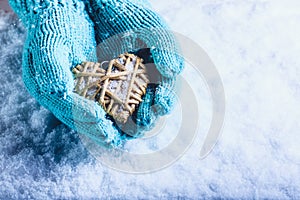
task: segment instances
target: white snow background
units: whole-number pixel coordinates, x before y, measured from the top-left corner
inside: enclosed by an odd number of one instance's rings
[[[222,136],[213,152],[204,160],[198,160],[200,147],[203,141],[203,135],[199,134],[192,146],[183,157],[171,166],[155,173],[136,175],[119,172],[108,168],[97,161],[84,147],[76,133],[57,121],[47,110],[40,106],[27,92],[21,79],[21,61],[22,47],[25,37],[25,32],[16,17],[0,11],[0,83],[1,87],[0,94],[0,199],[109,199],[136,199],[140,198],[155,199],[205,199],[217,198],[246,199],[300,199],[300,84],[299,80],[300,74],[300,2],[296,0],[280,1],[274,0],[182,0],[166,1],[152,0],[152,5],[166,20],[173,30],[190,37],[206,51],[216,66],[223,80],[226,96],[226,118]]]

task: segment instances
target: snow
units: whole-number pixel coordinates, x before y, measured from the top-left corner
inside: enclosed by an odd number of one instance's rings
[[[300,199],[300,165],[299,128],[300,108],[299,61],[300,43],[298,38],[300,33],[299,23],[300,17],[299,2],[295,0],[284,1],[260,0],[247,1],[231,0],[203,0],[187,1],[183,0],[167,1],[152,0],[153,7],[166,19],[172,29],[193,39],[206,51],[216,66],[222,78],[225,87],[227,112],[222,137],[212,153],[204,160],[198,159],[200,148],[209,125],[211,112],[211,106],[207,89],[201,79],[195,87],[199,106],[200,122],[199,133],[189,150],[173,165],[153,173],[137,174],[124,173],[111,169],[95,159],[85,147],[77,134],[58,121],[44,108],[40,106],[27,92],[21,79],[21,57],[25,31],[14,16],[9,16],[1,11],[0,18],[0,64],[1,68],[0,79],[1,88],[0,99],[0,199],[89,199],[93,198],[136,199],[140,198],[155,199],[160,198],[165,199],[180,198],[193,199],[197,198],[272,199]],[[151,143],[157,147],[165,145],[166,139],[159,134],[164,139]],[[132,151],[149,150],[141,142]],[[193,73],[187,70],[184,75],[190,80],[196,80]],[[165,127],[173,131],[172,126],[166,123]],[[166,130],[166,137],[171,139],[171,135]]]

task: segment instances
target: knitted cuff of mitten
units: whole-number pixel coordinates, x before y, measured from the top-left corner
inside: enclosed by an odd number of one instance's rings
[[[42,12],[47,9],[51,8],[64,7],[68,7],[74,9],[84,9],[84,4],[81,2],[77,0],[9,0],[9,3],[13,10],[19,17],[25,26],[31,25],[30,24],[33,17],[33,16]]]

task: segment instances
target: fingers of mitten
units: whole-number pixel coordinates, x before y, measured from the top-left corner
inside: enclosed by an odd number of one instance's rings
[[[146,28],[140,29],[138,37],[139,39],[139,43],[145,43],[148,48],[149,46],[153,61],[161,75],[165,77],[172,78],[177,75],[181,72],[184,66],[184,61],[180,53],[180,49],[179,45],[176,40],[174,35],[166,26],[162,20],[161,22],[161,26],[156,27],[152,27],[148,29]]]
[[[156,116],[154,115],[153,108],[155,92],[156,85],[148,85],[146,92],[147,93],[143,96],[143,100],[140,104],[138,108],[138,109],[134,115],[134,119],[137,125],[138,126],[142,126],[147,129],[148,128],[153,124],[156,119]]]
[[[58,99],[58,105],[61,104],[58,109],[55,105],[52,109],[56,115],[60,116],[73,128],[79,132],[87,135],[99,143],[117,145],[120,141],[120,136],[118,132],[115,128],[110,120],[106,119],[106,114],[102,108],[94,102],[88,100],[79,96],[73,93],[65,99]]]
[[[153,58],[155,64],[158,70],[163,76],[167,77],[172,78],[179,74],[183,69],[184,67],[184,63],[182,57],[181,57],[176,49],[164,49],[164,47],[157,47],[159,48],[155,48],[151,49],[151,51]],[[165,41],[161,41],[162,43]]]
[[[74,119],[78,122],[91,123],[89,124],[101,122],[105,117],[105,113],[103,109],[98,105],[94,102],[76,94],[72,92],[66,97],[67,104],[65,105],[60,105],[61,108],[64,115]],[[67,107],[65,106],[69,107],[69,110],[67,111],[63,108]]]
[[[76,94],[72,93],[71,95],[71,101],[67,101],[72,107],[70,119],[72,119],[76,130],[79,132],[87,135],[99,143],[104,143],[114,145],[120,144],[121,140],[120,135],[116,128],[115,128],[110,120],[106,118],[106,114],[104,110],[96,103],[92,101],[86,99]],[[64,114],[63,116],[69,116]]]
[[[155,114],[160,115],[160,116],[168,114],[172,109],[174,105],[176,95],[175,97],[175,93],[174,90],[175,84],[175,80],[173,77],[172,79],[163,77],[161,82],[156,89],[154,100]]]
[[[70,92],[64,97],[54,94],[39,94],[38,100],[42,105],[46,107],[59,119],[64,123],[73,129],[92,138],[94,140],[100,144],[113,145],[118,145],[121,141],[119,133],[115,128],[110,120],[106,119],[106,114],[102,108],[94,102],[86,99],[74,93]]]

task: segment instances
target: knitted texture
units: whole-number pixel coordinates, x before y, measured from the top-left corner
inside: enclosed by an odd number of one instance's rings
[[[177,47],[173,36],[165,30],[166,26],[159,16],[143,5],[148,5],[140,1],[116,1],[112,0],[100,1],[93,0],[84,2],[73,0],[10,0],[10,4],[27,28],[28,33],[24,48],[23,59],[23,80],[30,94],[34,96],[40,104],[48,109],[65,124],[81,133],[86,134],[101,145],[112,146],[120,144],[127,134],[135,136],[152,127],[157,116],[166,114],[170,111],[174,98],[173,90],[175,77],[182,69],[183,63],[177,52]],[[143,52],[139,45],[135,45],[136,41],[142,41],[150,51],[148,57],[148,62],[154,62],[159,74],[157,84],[149,84],[143,101],[133,115],[131,121],[122,126],[117,125],[115,121],[107,115],[99,104],[84,98],[73,92],[74,86],[74,79],[71,69],[84,61],[97,61],[96,50],[95,52],[96,42],[104,47],[100,53],[105,58],[114,56],[126,52],[134,51],[138,54]],[[105,42],[107,38],[128,31],[133,31],[129,38],[119,41],[118,46],[113,42]],[[167,45],[160,48],[157,42]],[[153,33],[150,28],[160,28]]]

